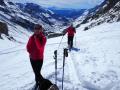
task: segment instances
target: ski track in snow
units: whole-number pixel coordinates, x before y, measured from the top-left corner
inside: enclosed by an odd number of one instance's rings
[[[68,65],[68,69],[71,80],[69,80],[73,83],[74,87],[76,84],[79,84],[79,77],[77,73],[76,67],[74,63],[75,59],[73,59],[73,55],[72,57],[70,53],[69,52],[68,60],[66,60],[66,64]],[[73,74],[74,74],[74,75],[73,76]]]

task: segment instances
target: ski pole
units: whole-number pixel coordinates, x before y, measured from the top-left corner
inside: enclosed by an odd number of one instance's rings
[[[63,68],[62,81],[62,90],[63,90],[64,87],[63,83],[64,85],[64,71],[65,61],[65,57],[68,57],[68,49],[65,48],[63,54]]]
[[[55,83],[57,86],[57,52],[59,48],[64,36],[62,36],[62,38],[59,44],[58,49],[54,51],[54,55],[55,63]]]
[[[57,86],[57,50],[55,50],[54,53],[55,65],[55,83]]]
[[[59,44],[58,49],[54,51],[54,55],[55,63],[55,83],[57,86],[57,52],[60,46],[64,36],[62,36],[62,38]]]

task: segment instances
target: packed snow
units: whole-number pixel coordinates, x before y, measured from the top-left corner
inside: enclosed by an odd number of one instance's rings
[[[87,31],[83,31],[83,30],[86,25],[83,25],[76,30],[77,32],[74,38],[74,47],[69,53],[68,57],[66,57],[65,62],[65,67],[64,86],[64,90],[120,90],[120,46],[119,48],[120,42],[120,22],[119,22],[111,24],[105,23],[101,25],[94,27]],[[26,50],[26,44],[28,40],[28,35],[29,37],[30,33],[31,32],[23,31],[24,33],[18,33],[15,38],[25,43],[19,43],[10,41],[3,35],[1,36],[5,39],[4,40],[0,39],[0,63],[1,61],[0,70],[0,90],[29,90],[35,85],[34,76],[30,63],[29,58],[29,56]],[[47,40],[47,43],[45,48],[45,52],[44,63],[42,69],[42,75],[46,78],[55,83],[55,60],[53,59],[54,51],[54,50],[58,50],[58,70],[57,72],[58,76],[57,80],[57,84],[60,90],[62,90],[61,87],[62,83],[63,55],[63,48],[67,48],[67,35],[64,35],[63,40],[61,35],[61,37],[52,38]],[[21,35],[23,37],[19,39],[20,38],[16,37]],[[61,40],[62,39],[62,41],[59,48],[59,44]],[[21,32],[22,28],[19,28]],[[25,33],[26,35],[22,35]]]

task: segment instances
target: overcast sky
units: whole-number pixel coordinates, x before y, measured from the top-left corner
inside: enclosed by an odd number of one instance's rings
[[[54,7],[69,8],[75,8],[75,9],[79,8],[83,9],[81,8],[87,8],[85,9],[91,8],[99,4],[105,0],[10,0],[12,1],[24,3],[28,2],[32,2],[42,5],[40,6],[49,7]]]

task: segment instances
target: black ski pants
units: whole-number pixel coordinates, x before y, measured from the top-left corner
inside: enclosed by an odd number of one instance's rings
[[[73,46],[73,40],[74,36],[68,36],[68,44],[69,48],[72,48]]]
[[[41,69],[43,64],[43,60],[33,60],[31,57],[30,59],[31,65],[35,75],[35,80],[37,85],[38,84],[42,83],[43,79],[44,79],[41,74]]]

